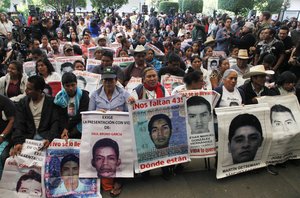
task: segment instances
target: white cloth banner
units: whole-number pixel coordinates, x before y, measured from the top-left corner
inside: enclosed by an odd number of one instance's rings
[[[189,152],[187,134],[185,119],[185,110],[183,100],[180,95],[176,95],[164,98],[149,100],[139,100],[130,106],[130,113],[135,139],[135,143],[136,149],[134,149],[137,162],[135,165],[135,172],[142,172],[160,167],[172,165],[186,162],[190,160],[188,153]]]
[[[266,166],[266,161],[268,157],[270,147],[272,138],[270,120],[270,110],[267,104],[262,104],[232,107],[216,108],[216,110],[218,121],[218,133],[219,137],[218,144],[218,156],[217,177],[218,179],[226,177],[255,169]]]
[[[268,103],[270,108],[270,114],[272,129],[272,141],[268,159],[267,164],[271,164],[282,163],[290,159],[300,159],[300,123],[298,123],[300,120],[300,109],[298,101],[296,96],[292,94],[288,95],[280,96],[266,96],[258,98],[258,103]]]
[[[89,112],[82,112],[82,136],[80,150],[80,177],[87,178],[96,178],[101,177],[108,178],[119,177],[133,177],[133,159],[132,136],[130,129],[130,124],[128,112],[119,112],[109,111],[105,113],[97,111],[91,111]]]

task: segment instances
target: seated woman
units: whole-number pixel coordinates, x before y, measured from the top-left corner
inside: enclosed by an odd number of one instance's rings
[[[49,58],[43,58],[36,61],[36,73],[44,78],[45,82],[48,84],[50,82],[56,81],[60,81],[61,80],[61,76],[56,72],[55,71],[53,66],[49,60],[47,59]]]
[[[7,69],[8,73],[4,76],[0,78],[0,94],[2,94],[8,97],[11,101],[16,102],[17,102],[21,99],[26,96],[25,90],[26,88],[27,80],[27,76],[23,71],[23,67],[21,63],[17,61],[11,61]]]
[[[192,56],[191,60],[192,68],[197,71],[201,71],[203,74],[203,78],[205,82],[204,89],[212,90],[211,89],[211,83],[209,78],[209,74],[207,70],[204,67],[203,69],[202,62],[202,58],[201,60],[200,56]]]
[[[133,91],[131,95],[132,95],[135,100],[144,99],[151,99],[160,98],[164,97],[169,96],[168,93],[163,86],[159,83],[158,79],[158,75],[155,69],[151,67],[146,67],[148,68],[145,68],[142,74],[142,80],[143,84],[138,85]]]
[[[184,83],[185,83],[184,85],[180,85],[173,90],[171,95],[174,95],[183,91],[189,90],[193,90],[202,89],[205,83],[203,79],[203,74],[201,71],[197,71],[190,67],[189,67],[186,74],[183,79]]]
[[[218,66],[217,70],[213,70],[210,75],[210,81],[212,86],[212,90],[213,89],[221,85],[222,83],[222,78],[225,71],[230,68],[229,60],[224,58],[220,58],[219,62],[219,66]]]
[[[217,88],[213,89],[221,95],[219,100],[216,105],[216,107],[220,107],[239,106],[243,104],[244,104],[245,98],[244,92],[236,87],[238,74],[237,73],[234,69],[227,69],[224,73],[222,80],[223,81],[223,85],[216,87]]]
[[[150,49],[148,49],[146,53],[146,57],[145,58],[147,63],[153,66],[157,72],[161,69],[162,65],[160,61],[155,58],[155,54],[154,50]]]
[[[74,70],[83,71],[85,70],[85,64],[80,60],[76,60],[74,63]]]

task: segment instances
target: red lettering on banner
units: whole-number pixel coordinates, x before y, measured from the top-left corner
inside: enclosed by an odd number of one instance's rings
[[[175,158],[168,159],[167,162],[169,164],[173,164],[177,162],[185,161],[188,159],[185,157],[173,157]]]
[[[157,162],[142,164],[140,164],[140,168],[143,169],[155,168],[156,167],[163,166],[164,165],[164,161],[157,161]]]

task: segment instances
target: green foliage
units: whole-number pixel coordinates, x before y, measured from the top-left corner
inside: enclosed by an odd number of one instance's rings
[[[46,7],[48,6],[56,10],[57,12],[62,13],[64,12],[66,7],[70,4],[73,9],[72,4],[72,0],[41,0],[41,5]],[[86,6],[86,0],[74,0],[75,6],[76,8],[80,7],[85,8]]]
[[[244,9],[252,9],[254,5],[254,0],[219,0],[218,2],[218,6],[221,10],[222,9],[234,12],[235,14],[239,14]]]
[[[284,0],[255,0],[254,4],[257,9],[261,11],[268,11],[272,13],[279,13],[281,8],[281,6]]]
[[[179,8],[179,4],[180,3],[176,2],[162,1],[164,2],[160,2],[159,7],[159,12],[169,13],[171,7],[172,9],[172,7],[175,8],[175,12],[177,12]]]
[[[1,0],[0,3],[0,12],[4,12],[8,10],[10,7],[10,0]]]
[[[109,7],[110,7],[116,10],[117,9],[121,8],[121,6],[128,3],[128,0],[91,0],[91,1],[93,8],[100,9],[105,9]]]
[[[180,10],[182,13],[187,11],[188,10],[193,13],[201,13],[203,9],[203,0],[178,0],[179,4]]]

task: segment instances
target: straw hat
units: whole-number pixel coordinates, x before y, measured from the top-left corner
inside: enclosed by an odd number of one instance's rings
[[[212,36],[208,36],[210,37],[207,37],[206,42],[205,40],[204,45],[207,45],[216,41],[215,40]]]
[[[237,58],[242,59],[249,59],[250,57],[248,55],[248,51],[245,49],[239,49],[238,53]]]
[[[243,75],[244,80],[246,78],[252,77],[250,76],[263,75],[273,75],[274,73],[274,71],[270,70],[265,70],[265,69],[264,65],[256,65],[258,66],[254,66],[250,68],[249,72]]]

